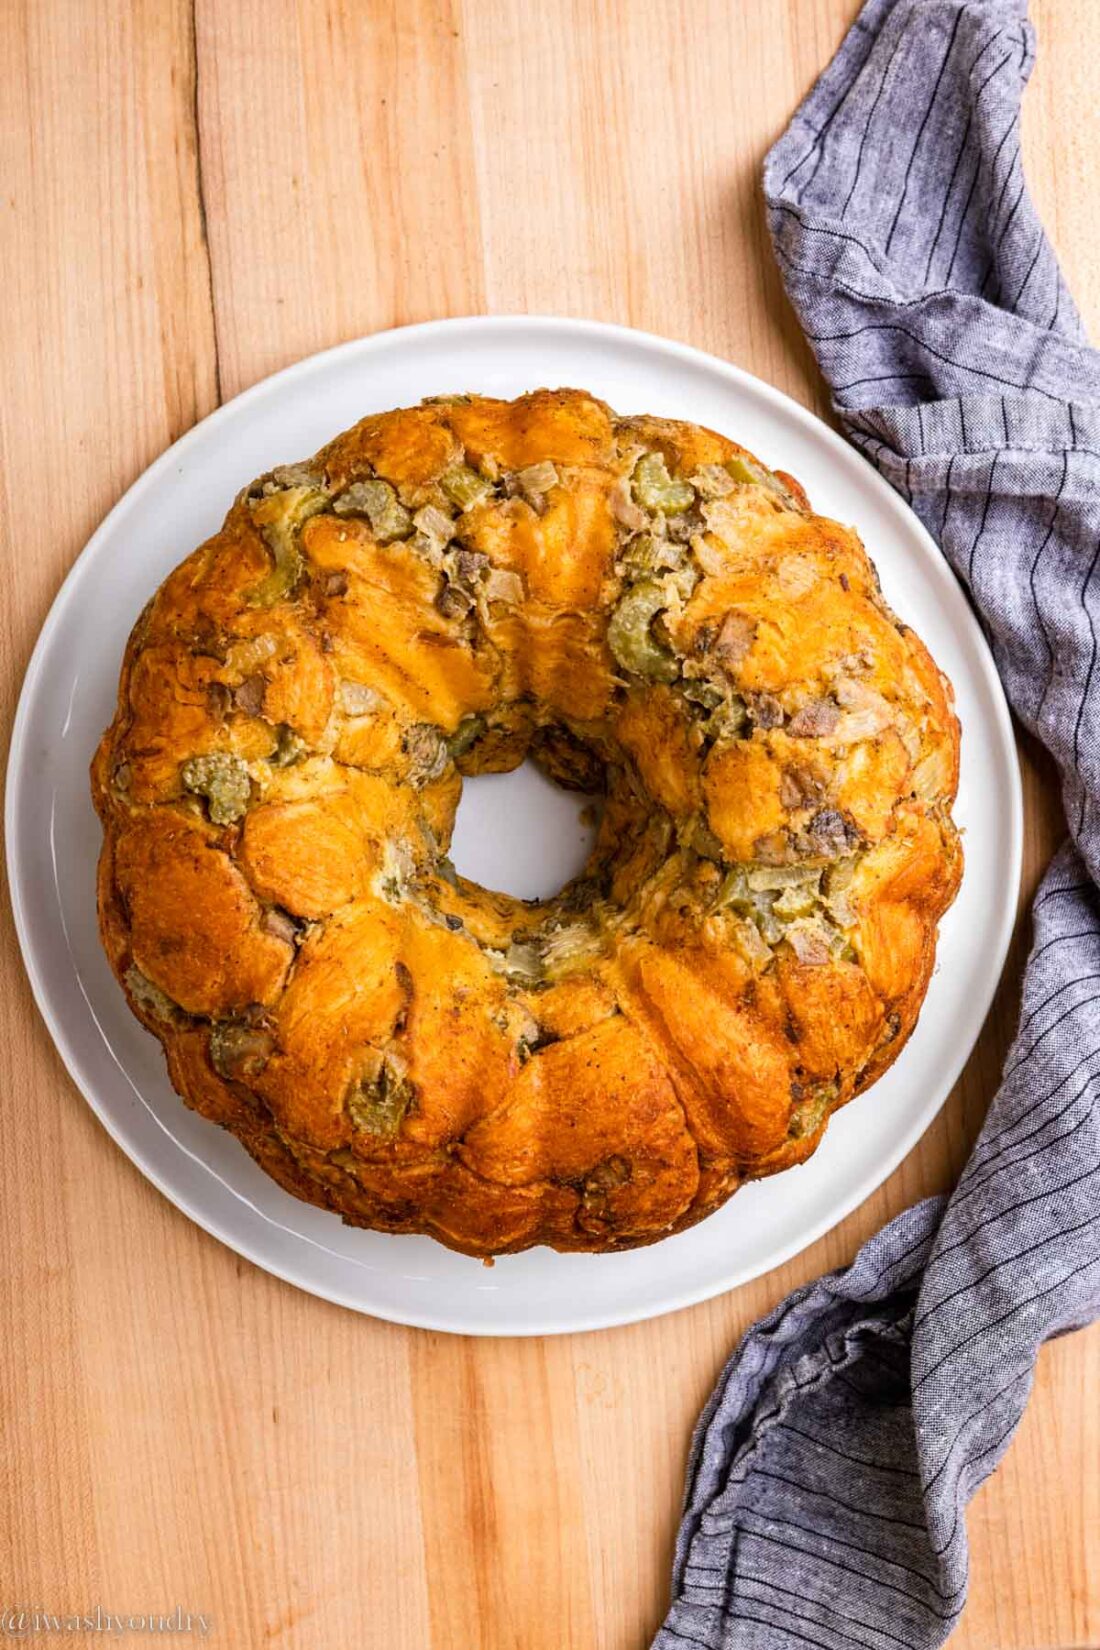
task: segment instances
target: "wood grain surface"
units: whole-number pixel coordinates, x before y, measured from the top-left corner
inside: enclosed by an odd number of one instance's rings
[[[856,14],[853,0],[194,0],[0,0],[5,92],[0,100],[0,532],[0,691],[6,731],[31,645],[64,574],[104,511],[165,446],[218,402],[305,353],[391,325],[455,313],[537,311],[592,316],[655,330],[729,357],[823,411],[821,384],[790,315],[767,245],[757,184],[761,158]],[[741,1331],[794,1285],[850,1258],[860,1241],[909,1201],[952,1185],[983,1117],[1011,1031],[1028,926],[1022,919],[1005,980],[980,1043],[944,1113],[882,1190],[806,1254],[747,1288],[655,1323],[569,1339],[483,1343],[377,1324],[303,1295],[243,1262],[180,1216],[115,1149],[69,1082],[36,1014],[5,914],[0,999],[0,1605],[206,1612],[216,1645],[405,1650],[642,1650],[663,1614],[687,1441],[700,1406]],[[1030,1408],[1004,1465],[972,1504],[972,1603],[951,1644],[961,1650],[1032,1650],[1100,1644],[1100,1329],[1063,1339],[1042,1353]],[[1030,179],[1088,323],[1100,329],[1094,202],[1100,189],[1100,9],[1093,0],[1032,0],[1040,51],[1024,119]],[[1027,896],[1062,830],[1051,772],[1026,745]]]

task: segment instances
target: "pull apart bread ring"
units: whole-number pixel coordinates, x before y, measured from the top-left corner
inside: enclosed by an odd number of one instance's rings
[[[890,612],[857,534],[812,512],[800,486],[725,437],[684,422],[620,416],[583,391],[558,390],[505,401],[458,395],[364,419],[305,463],[277,468],[240,494],[220,531],[172,572],[137,622],[124,657],[117,713],[93,760],[92,787],[104,830],[98,889],[102,941],[135,1015],[162,1041],[172,1082],[188,1105],[227,1128],[285,1189],[364,1228],[422,1234],[479,1257],[531,1247],[608,1251],[656,1241],[712,1213],[743,1181],[794,1166],[815,1150],[832,1112],[875,1081],[897,1057],[917,1019],[933,965],[938,921],[958,891],[962,854],[950,811],[958,781],[959,732],[950,687],[917,635]],[[446,858],[464,776],[512,770],[530,756],[560,785],[602,794],[601,825],[585,871],[549,900],[526,902],[462,878]]]

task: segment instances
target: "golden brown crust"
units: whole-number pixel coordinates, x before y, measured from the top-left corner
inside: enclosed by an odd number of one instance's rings
[[[531,1246],[602,1250],[650,1242],[706,1216],[746,1180],[805,1160],[833,1111],[887,1070],[914,1026],[934,962],[937,923],[957,891],[962,859],[950,811],[958,780],[959,734],[949,686],[918,638],[890,613],[856,533],[813,514],[799,485],[716,433],[652,417],[620,418],[584,392],[563,389],[506,402],[460,396],[365,419],[307,462],[265,476],[236,501],[222,529],[167,578],[130,636],[116,715],[92,763],[93,794],[104,828],[98,899],[104,948],[137,1016],[163,1042],[173,1083],[190,1106],[230,1129],[281,1186],[362,1226],[423,1233],[478,1256]],[[553,900],[531,905],[456,878],[445,857],[464,774],[509,770],[531,755],[560,783],[605,791],[597,843],[584,874]]]

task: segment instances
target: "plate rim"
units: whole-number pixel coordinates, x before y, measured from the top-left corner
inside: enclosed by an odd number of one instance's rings
[[[4,779],[5,858],[11,909],[20,952],[35,1004],[69,1077],[111,1139],[149,1182],[187,1218],[236,1254],[294,1287],[360,1314],[409,1327],[469,1336],[506,1339],[593,1332],[663,1317],[725,1294],[779,1268],[831,1231],[880,1188],[938,1117],[975,1048],[999,985],[1015,925],[1023,865],[1023,792],[1018,752],[1009,706],[988,644],[961,585],[936,542],[913,510],[858,450],[802,403],[748,370],[696,346],[646,330],[584,317],[511,312],[437,318],[361,335],[300,358],[255,381],[196,422],[140,472],[103,517],[73,561],[54,596],[27,661],[11,729]],[[931,582],[962,597],[967,612],[971,660],[985,687],[1011,782],[1007,806],[1006,858],[1011,894],[1000,907],[975,1036],[944,1068],[949,1077],[935,1106],[918,1110],[874,1168],[872,1180],[863,1180],[827,1214],[774,1251],[765,1267],[731,1268],[723,1280],[677,1290],[660,1304],[576,1312],[569,1317],[500,1326],[486,1320],[464,1325],[421,1309],[367,1305],[346,1290],[303,1278],[197,1206],[135,1147],[80,1073],[80,1058],[50,1000],[24,900],[23,875],[16,849],[19,807],[27,767],[26,744],[33,704],[55,630],[100,547],[125,516],[199,438],[236,415],[251,401],[322,371],[334,360],[409,341],[468,332],[552,332],[564,328],[574,333],[653,349],[724,377],[801,425],[815,441],[849,460],[862,459],[863,480],[909,533],[924,539]],[[269,1218],[236,1188],[228,1188],[264,1219]]]

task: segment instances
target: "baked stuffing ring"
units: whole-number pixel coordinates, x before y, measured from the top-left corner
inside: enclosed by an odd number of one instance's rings
[[[806,1159],[834,1111],[888,1069],[914,1027],[933,965],[938,920],[957,892],[962,858],[950,811],[958,780],[959,733],[949,686],[917,636],[891,613],[855,532],[811,513],[801,488],[725,438],[687,423],[616,415],[585,392],[542,390],[511,402],[459,395],[364,419],[307,462],[276,469],[239,495],[221,530],[170,575],[138,621],[125,652],[117,713],[92,763],[93,794],[105,830],[98,889],[103,944],[135,1014],[163,1043],[173,1084],[190,1107],[228,1128],[284,1188],[363,1227],[424,1234],[484,1257],[546,1242],[557,1249],[612,1250],[657,1240],[713,1212],[742,1182]],[[529,756],[562,785],[603,794],[596,844],[582,874],[549,900],[530,902],[472,884],[446,858],[464,776],[511,770]]]

